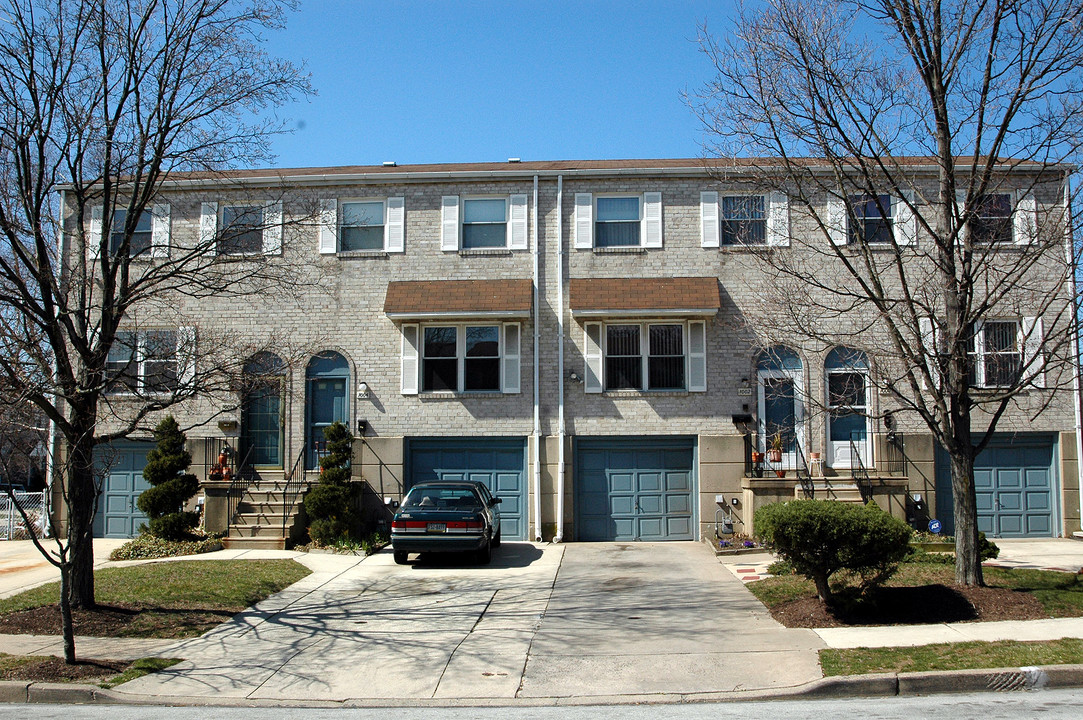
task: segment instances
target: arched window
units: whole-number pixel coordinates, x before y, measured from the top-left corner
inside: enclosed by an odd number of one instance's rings
[[[348,407],[349,364],[341,354],[333,351],[325,351],[313,357],[306,368],[306,432],[307,442],[306,463],[309,470],[318,467],[318,459],[324,447],[324,429],[336,421],[349,425]]]
[[[270,352],[259,352],[251,357],[244,365],[244,386],[241,407],[241,419],[240,448],[242,462],[255,466],[279,468],[283,467],[283,411],[282,394],[287,367],[280,357]]]
[[[758,416],[759,420],[759,449],[768,455],[768,464],[776,469],[792,469],[797,467],[797,455],[803,442],[802,363],[797,353],[789,347],[777,345],[762,351],[757,359]]]
[[[861,351],[842,346],[831,349],[825,360],[825,377],[827,412],[827,460],[830,465],[837,468],[852,468],[862,464],[868,466],[871,456],[868,427],[869,396],[867,356]]]

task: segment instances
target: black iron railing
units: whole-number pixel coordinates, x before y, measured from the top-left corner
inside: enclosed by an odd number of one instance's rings
[[[246,494],[249,488],[259,477],[257,472],[249,463],[252,451],[250,446],[242,457],[236,461],[232,474],[227,495],[228,501],[228,525],[232,525],[236,519],[237,507]]]
[[[851,433],[849,444],[851,472],[853,479],[859,490],[863,503],[867,503],[872,500],[872,488],[871,479],[865,461],[865,452],[869,445],[869,434],[859,431],[855,431]]]
[[[305,487],[305,461],[307,453],[307,448],[303,448],[298,455],[292,468],[286,477],[283,489],[283,502],[282,537],[288,540],[288,526],[294,514],[293,509]]]
[[[907,461],[905,453],[905,439],[903,434],[898,432],[889,432],[886,436],[883,446],[883,455],[877,463],[878,470],[889,475],[905,475]]]
[[[804,454],[800,442],[794,442],[795,464],[795,473],[802,489],[802,493],[805,499],[814,499],[815,490]]]

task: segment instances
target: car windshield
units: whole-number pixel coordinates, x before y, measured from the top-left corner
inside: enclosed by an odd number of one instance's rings
[[[406,497],[402,505],[403,510],[478,510],[482,508],[482,503],[476,492],[468,487],[434,486],[420,486],[411,490]]]

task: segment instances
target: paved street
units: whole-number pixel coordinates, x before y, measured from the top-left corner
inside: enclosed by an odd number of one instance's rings
[[[810,630],[786,630],[773,621],[742,585],[699,543],[537,545],[508,542],[496,553],[491,567],[432,564],[395,565],[387,552],[365,559],[310,554],[303,560],[316,570],[311,576],[201,638],[183,642],[171,653],[188,659],[174,668],[116,688],[131,694],[279,700],[347,700],[353,698],[547,698],[571,696],[686,694],[791,687],[820,678],[816,649],[824,645]]]

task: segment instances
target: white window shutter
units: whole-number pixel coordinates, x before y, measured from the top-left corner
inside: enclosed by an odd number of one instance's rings
[[[687,341],[688,353],[688,392],[706,392],[707,388],[706,373],[706,356],[705,339],[706,323],[702,321],[691,321],[688,325],[688,337]]]
[[[776,191],[770,193],[767,197],[767,244],[774,246],[790,246],[790,220],[788,195],[782,192]]]
[[[214,202],[203,202],[201,206],[200,241],[202,248],[214,250],[214,245],[218,229],[218,203]]]
[[[459,196],[442,196],[441,249],[444,251],[458,251],[460,226],[459,221]]]
[[[1045,388],[1045,360],[1043,352],[1043,319],[1039,317],[1023,317],[1021,325],[1021,345],[1023,349],[1024,381],[1031,383],[1035,388]]]
[[[385,252],[401,253],[405,251],[404,245],[405,223],[404,196],[387,197],[386,206],[385,237]]]
[[[967,192],[964,190],[956,190],[956,203],[959,221],[958,231],[956,238],[956,244],[961,244],[963,240],[963,225],[962,221],[966,208],[966,202]]]
[[[263,255],[277,255],[282,253],[283,218],[281,202],[276,202],[264,208],[263,215],[264,228],[262,233],[263,239]]]
[[[165,258],[169,257],[170,247],[171,209],[169,204],[154,204],[152,210],[152,231],[150,257],[155,258]]]
[[[408,395],[418,395],[419,365],[419,324],[404,324],[401,328],[402,333],[401,356],[401,394]]]
[[[90,261],[95,261],[100,258],[101,252],[103,216],[103,206],[98,205],[92,207],[88,226],[86,232],[87,256]]]
[[[502,392],[507,393],[519,393],[521,385],[520,356],[520,323],[504,323],[503,329],[502,380]]]
[[[592,216],[593,206],[593,195],[589,193],[575,193],[575,249],[591,249],[593,245],[593,220]]]
[[[663,209],[661,192],[645,192],[643,196],[644,206],[644,239],[643,246],[647,248],[661,248],[663,244]]]
[[[1018,198],[1013,215],[1014,242],[1018,245],[1024,245],[1036,242],[1038,238],[1037,209],[1036,199],[1032,193],[1026,193]]]
[[[318,228],[319,236],[319,254],[335,254],[337,250],[337,199],[321,199],[320,204]]]
[[[939,386],[940,382],[939,365],[939,331],[932,317],[919,317],[919,327],[922,352],[926,360],[934,385]]]
[[[509,248],[513,250],[528,250],[528,198],[526,194],[514,194],[510,196]]]
[[[720,235],[718,193],[714,191],[700,192],[701,238],[701,247],[708,248],[716,248],[720,246]]]
[[[905,197],[891,196],[894,212],[895,242],[901,246],[908,246],[915,245],[917,241],[917,219],[913,211],[914,195],[909,191],[904,191]]]
[[[842,198],[829,197],[827,201],[825,222],[831,243],[835,245],[847,245],[847,214],[845,204]]]
[[[585,393],[601,393],[603,389],[603,349],[602,342],[603,325],[599,323],[585,323],[585,348],[584,352],[585,364],[584,373]]]
[[[196,327],[187,326],[178,328],[177,339],[177,352],[178,378],[181,388],[190,390],[195,380],[196,370]]]

